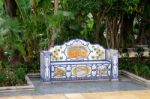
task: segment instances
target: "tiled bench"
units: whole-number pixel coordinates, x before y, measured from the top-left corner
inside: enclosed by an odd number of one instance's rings
[[[101,46],[97,44],[90,44],[90,43],[83,40],[78,39],[74,39],[59,46],[55,46],[46,51],[42,51],[40,54],[40,74],[43,81],[66,81],[85,80],[106,80],[104,79],[113,80],[118,80],[118,52],[117,50],[109,49],[105,49]]]

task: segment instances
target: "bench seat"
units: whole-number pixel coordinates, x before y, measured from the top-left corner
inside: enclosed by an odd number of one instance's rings
[[[82,61],[51,61],[51,65],[74,65],[77,64],[75,65],[80,64],[78,65],[83,64],[111,64],[111,61],[107,60],[86,60]]]

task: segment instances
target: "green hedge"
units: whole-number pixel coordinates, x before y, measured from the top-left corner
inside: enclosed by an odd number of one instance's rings
[[[150,80],[150,60],[149,59],[147,60],[142,60],[138,61],[140,60],[137,61],[136,59],[131,59],[127,58],[125,59],[120,59],[119,64],[119,68],[125,70],[126,70],[133,73],[137,75],[145,78]]]

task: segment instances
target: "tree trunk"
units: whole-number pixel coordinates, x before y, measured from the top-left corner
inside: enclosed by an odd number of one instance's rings
[[[53,29],[52,32],[50,44],[50,47],[54,47],[56,38],[57,38],[59,31],[58,29]]]
[[[101,31],[102,25],[103,27],[102,22],[102,16],[100,12],[94,12],[92,13],[94,21],[95,35],[95,43],[97,43],[99,44],[101,41],[101,44],[105,45],[103,44],[105,39],[105,38],[103,34],[103,31]]]
[[[17,15],[16,11],[17,9],[17,5],[15,1],[16,0],[5,0],[5,9],[7,14],[11,17],[16,17]]]
[[[133,33],[133,23],[135,16],[134,12],[133,14],[124,14],[123,17],[123,21],[121,25],[121,43],[122,45],[120,46],[124,47],[128,47],[128,45],[133,43],[134,42],[129,42],[129,36],[132,31]]]
[[[150,10],[149,10],[150,8],[150,4],[149,0],[143,0],[142,2],[144,3],[144,7],[143,18],[140,26],[140,30],[141,30],[138,37],[137,42],[139,44],[145,44],[150,45],[150,38],[149,40],[150,36]]]
[[[96,18],[96,30],[95,34],[96,36],[95,43],[99,43],[100,33],[100,26],[101,24],[100,13],[97,13]]]
[[[118,49],[119,48],[120,40],[120,32],[119,34],[120,29],[120,25],[122,22],[122,15],[116,14],[116,15],[112,17],[112,16],[107,18],[106,20],[107,26],[107,39],[106,37],[107,43],[107,47],[109,48]]]
[[[58,35],[58,29],[57,28],[53,28],[52,31],[51,39],[50,43],[50,47],[53,47],[55,45],[55,41]],[[58,12],[59,2],[58,0],[54,0],[54,14],[56,14]]]
[[[58,9],[59,4],[58,6],[58,0],[54,0],[54,13],[57,13]]]

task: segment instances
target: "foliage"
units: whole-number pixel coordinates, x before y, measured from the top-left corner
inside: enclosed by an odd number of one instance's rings
[[[6,77],[4,73],[0,72],[0,86],[2,86]]]
[[[4,62],[5,61],[1,62],[0,63],[1,63],[0,66],[0,72],[1,70],[0,75],[0,86],[10,86],[21,85],[25,84],[25,79],[26,69],[25,68],[21,66],[17,66],[16,68],[12,68],[10,63],[6,62],[8,61]]]
[[[25,74],[25,69],[21,67],[19,68],[17,68],[15,72],[16,79],[20,81],[25,81],[25,76],[26,72]]]
[[[136,48],[137,55],[138,57],[142,57],[143,55],[144,49],[140,47],[138,48]]]
[[[136,45],[136,40],[135,35],[140,39],[142,34],[145,28],[146,30],[145,35],[149,35],[149,28],[148,30],[149,23],[144,21],[149,19],[149,15],[148,4],[139,0],[77,0],[59,0],[59,10],[54,15],[53,2],[49,0],[15,0],[17,7],[17,17],[10,17],[7,13],[6,9],[3,8],[5,4],[5,0],[1,0],[0,3],[0,60],[0,70],[4,71],[0,73],[1,86],[5,82],[6,85],[14,85],[17,83],[23,83],[24,79],[23,79],[26,72],[39,72],[39,52],[42,50],[47,50],[55,44],[61,44],[71,39],[78,38],[84,39],[90,42],[95,43],[93,42],[99,43],[104,46],[110,48],[115,48],[117,49],[121,47],[124,48],[131,45],[131,44]],[[130,70],[139,75],[142,75],[147,78],[146,74],[150,74],[148,68],[149,64],[148,62],[144,63],[139,60],[142,58],[143,50],[141,49],[137,49],[137,56],[136,60],[139,63],[133,63],[126,59],[121,63],[121,69]],[[123,53],[128,57],[129,55],[127,51],[123,49]],[[143,28],[141,24],[145,24]]]
[[[126,70],[135,74],[139,76],[143,77],[147,79],[150,79],[150,65],[149,60],[145,61],[138,61],[138,62],[134,59],[121,59],[120,61],[119,68],[125,70]]]
[[[15,0],[17,4],[18,8],[18,17],[14,18],[12,18],[6,15],[1,15],[0,18],[1,22],[0,20],[0,48],[2,48],[7,53],[10,60],[9,61],[13,63],[12,65],[17,62],[26,63],[30,63],[28,64],[35,63],[33,67],[37,67],[33,69],[38,69],[39,52],[44,49],[48,49],[51,43],[51,38],[52,34],[55,34],[53,32],[59,32],[60,30],[60,24],[61,24],[64,17],[68,18],[71,14],[69,12],[65,11],[60,11],[56,14],[54,15],[52,10],[52,6],[51,2],[47,3],[49,1],[47,0],[37,0],[39,1],[34,0],[30,1],[31,0]],[[4,10],[1,11],[4,12]]]

